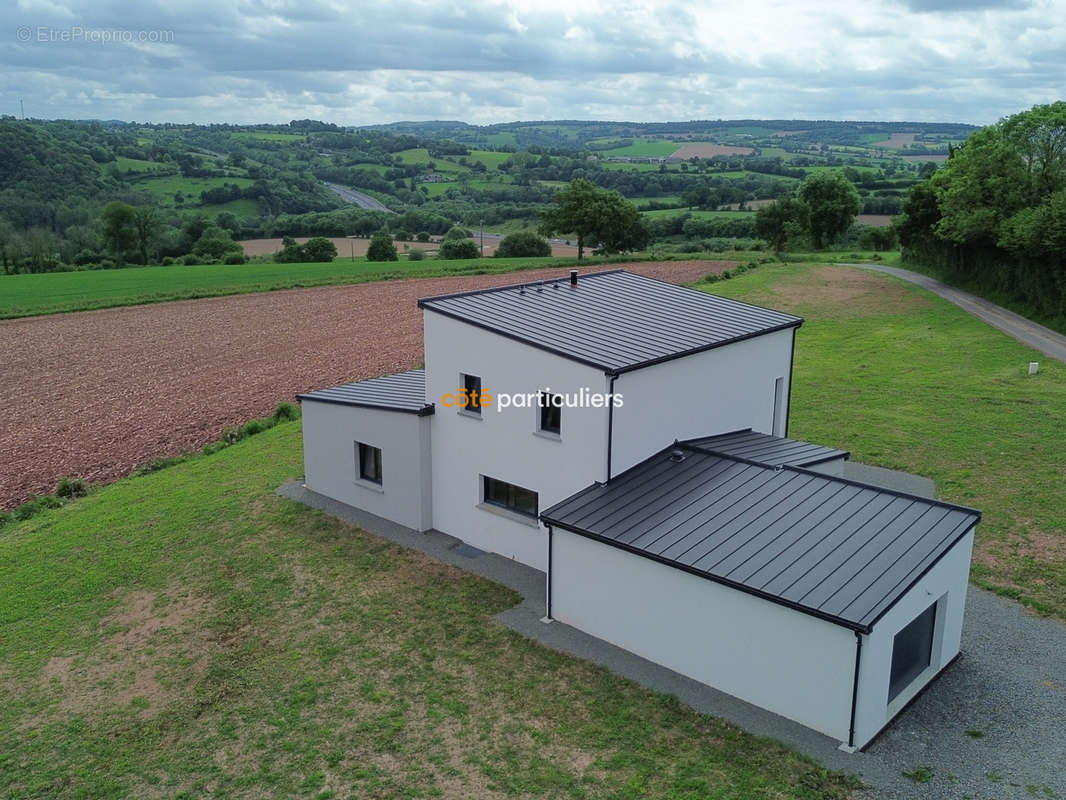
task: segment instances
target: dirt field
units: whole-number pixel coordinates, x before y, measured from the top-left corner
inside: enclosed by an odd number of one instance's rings
[[[53,491],[60,476],[77,476],[99,484],[120,477],[151,458],[179,454],[218,439],[223,428],[271,413],[276,405],[304,391],[411,368],[422,360],[422,327],[416,299],[430,295],[563,276],[568,270],[554,269],[511,274],[409,280],[273,292],[0,321],[0,405],[4,410],[0,434],[0,507],[11,508],[34,492]],[[633,264],[632,271],[677,283],[693,282],[710,272],[728,268],[732,262],[689,261]]]
[[[683,146],[674,152],[671,157],[687,160],[694,158],[712,158],[718,156],[749,155],[754,152],[752,148],[712,144],[689,144]]]
[[[875,147],[882,147],[892,149],[900,149],[914,144],[917,133],[893,133],[887,139],[871,143]]]
[[[893,215],[881,214],[859,214],[856,219],[856,223],[874,226],[886,227],[892,224]]]
[[[365,256],[369,245],[369,239],[362,238],[328,237],[337,248],[339,259],[353,256]],[[271,255],[282,249],[282,238],[265,238],[261,239],[244,240],[240,242],[246,256]],[[396,242],[398,253],[403,253],[405,244],[412,249],[422,249],[429,255],[435,255],[439,246],[437,242],[424,243],[418,242]],[[576,257],[577,252],[576,246],[552,242],[552,256]],[[489,257],[494,254],[500,240],[499,236],[486,234],[484,238],[484,254]],[[295,237],[298,243],[305,243],[309,237]],[[480,237],[475,234],[474,241],[480,244]]]

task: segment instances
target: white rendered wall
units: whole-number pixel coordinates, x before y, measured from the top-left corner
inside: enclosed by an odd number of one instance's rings
[[[841,741],[848,741],[856,639],[850,630],[630,553],[557,528],[553,531],[552,586],[552,617],[729,694],[793,720]]]
[[[302,417],[306,486],[316,492],[414,529],[425,530],[432,527],[430,436],[431,416],[420,417],[415,414],[303,400]],[[382,449],[382,484],[378,486],[359,479],[355,442],[362,442]]]
[[[615,410],[613,426],[612,474],[616,475],[665,447],[676,439],[682,440],[748,428],[768,434],[773,432],[775,378],[783,377],[784,413],[787,419],[792,346],[794,328],[756,337],[620,375],[615,383],[615,391],[623,396],[625,406]]]
[[[945,666],[959,653],[974,532],[972,528],[928,573],[875,624],[870,634],[863,638],[856,720],[855,747],[863,747]],[[941,599],[935,623],[931,666],[889,704],[888,698],[893,642],[896,634],[932,604]]]
[[[562,408],[560,437],[556,439],[536,434],[537,409],[485,407],[480,418],[472,418],[442,404],[443,394],[457,391],[460,373],[481,376],[482,388],[496,396],[500,393],[536,393],[550,387],[553,393],[607,392],[604,372],[427,310],[424,314],[427,401],[437,404],[433,425],[433,526],[482,549],[504,555],[540,569],[546,569],[546,530],[534,521],[508,517],[480,503],[482,474],[538,492],[541,511],[595,482],[605,480],[607,413],[606,408]]]

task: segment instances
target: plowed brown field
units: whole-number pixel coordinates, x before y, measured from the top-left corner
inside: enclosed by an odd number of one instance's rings
[[[252,294],[2,321],[0,329],[0,507],[11,508],[34,492],[53,491],[60,476],[77,476],[99,484],[123,476],[145,460],[198,448],[219,437],[223,427],[270,414],[280,401],[292,401],[296,393],[414,367],[422,358],[422,325],[416,302],[419,297],[567,275],[567,270],[556,269],[510,274],[405,280]],[[687,261],[627,265],[633,271],[679,284],[731,267],[730,262]]]

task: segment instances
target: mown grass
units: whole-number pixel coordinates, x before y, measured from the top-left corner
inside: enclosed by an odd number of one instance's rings
[[[1016,599],[1037,610],[1066,620],[1066,462],[1061,456],[1066,450],[1066,366],[1039,354],[930,293],[895,279],[851,268],[811,264],[769,264],[735,278],[704,287],[717,293],[799,314],[807,319],[797,337],[790,435],[849,449],[856,460],[919,473],[935,480],[942,498],[980,508],[985,514],[978,529],[971,577],[977,584]],[[1025,373],[1029,361],[1041,362],[1040,375],[1031,378]]]
[[[491,617],[518,600],[510,590],[403,549],[273,494],[276,485],[301,473],[300,426],[289,422],[212,455],[98,490],[81,501],[0,532],[0,669],[0,797],[389,797],[844,798],[855,784],[774,743],[742,732],[576,659],[547,650],[495,623]]]
[[[353,261],[341,257],[329,263],[217,265],[149,267],[55,273],[0,276],[0,319],[20,317],[185,299],[190,299],[303,287],[370,282],[396,278],[435,277],[469,274],[489,274],[578,264],[575,258],[488,258],[468,260],[436,260],[385,262],[368,262],[363,258]],[[589,257],[580,262],[583,267],[606,263],[609,259]]]

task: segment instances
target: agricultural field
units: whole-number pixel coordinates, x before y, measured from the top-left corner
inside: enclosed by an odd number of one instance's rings
[[[143,179],[134,184],[138,188],[151,192],[164,205],[175,206],[174,195],[180,191],[186,198],[186,203],[191,206],[198,204],[201,192],[229,184],[235,184],[242,188],[252,185],[253,181],[245,177],[223,177],[201,178],[185,177],[178,175],[169,175]]]
[[[482,260],[403,262],[388,264],[260,265],[286,271],[281,278],[291,282],[294,268],[346,270],[321,277],[323,282],[356,284],[99,310],[89,314],[61,314],[0,322],[0,400],[7,424],[0,429],[0,508],[15,506],[34,492],[51,491],[65,474],[99,483],[121,477],[144,461],[200,448],[219,437],[223,428],[269,414],[277,403],[300,392],[410,368],[421,359],[422,324],[417,302],[420,297],[527,281],[565,278],[575,259],[486,259]],[[690,282],[733,265],[710,260],[631,264],[633,271],[677,283]],[[246,283],[213,287],[216,292],[256,291]],[[584,259],[582,270],[604,269],[605,259]],[[78,358],[71,358],[71,342],[77,342]]]
[[[252,263],[241,265],[180,265],[8,276],[0,276],[0,319],[4,319],[179,300],[273,291],[292,288],[370,282],[396,278],[508,272],[532,267],[565,266],[573,263],[573,257],[474,259],[453,261],[428,259],[422,261],[370,262],[359,256],[353,261],[341,255],[331,263],[298,263],[294,264]],[[365,251],[367,240],[340,240],[339,251],[348,241],[361,242]],[[568,254],[574,249],[561,246],[559,251]],[[261,249],[270,249],[277,240],[271,241]],[[436,245],[410,244],[428,249]],[[486,237],[486,252],[493,246]]]

